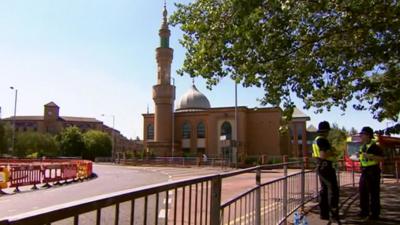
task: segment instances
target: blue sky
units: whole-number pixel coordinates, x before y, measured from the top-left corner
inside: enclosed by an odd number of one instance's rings
[[[163,1],[159,0],[83,0],[15,0],[0,2],[0,103],[2,118],[12,116],[14,105],[14,92],[8,88],[12,85],[18,89],[18,98],[17,115],[43,115],[43,104],[53,101],[60,106],[60,115],[65,116],[95,117],[111,127],[112,121],[110,116],[102,118],[101,114],[116,115],[115,127],[128,137],[142,137],[142,113],[146,112],[147,104],[152,113],[154,108],[151,93],[156,80],[156,72],[155,49],[159,43],[158,31],[161,21]],[[327,120],[349,128],[354,127],[358,129],[367,124],[375,129],[387,127],[387,122],[380,123],[373,120],[370,113],[349,110],[344,113],[338,110],[322,114],[314,114],[312,110],[302,110],[312,118],[309,124],[315,125],[322,120]],[[234,83],[226,78],[211,91],[206,89],[204,80],[197,78],[196,85],[209,99],[212,107],[234,106]],[[182,34],[178,28],[171,28],[172,33],[170,45],[174,50],[172,73],[176,80],[177,100],[191,86],[191,80],[188,76],[180,77],[175,72],[182,64],[185,50],[177,43]],[[250,107],[260,106],[256,99],[263,96],[262,89],[240,87],[238,91],[238,104]],[[168,1],[168,10],[170,14],[174,9],[173,3]],[[302,108],[302,102],[297,100],[297,107]],[[180,0],[184,3],[190,0]]]

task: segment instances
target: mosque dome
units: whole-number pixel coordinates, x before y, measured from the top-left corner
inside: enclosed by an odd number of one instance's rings
[[[181,98],[178,105],[177,106],[177,111],[194,111],[205,110],[211,108],[210,103],[206,96],[199,91],[194,84],[192,86]]]

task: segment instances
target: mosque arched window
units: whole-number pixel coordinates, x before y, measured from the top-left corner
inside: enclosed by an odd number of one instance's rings
[[[221,125],[221,132],[220,137],[225,136],[226,141],[227,140],[231,140],[232,138],[232,127],[230,123],[226,121]]]
[[[191,127],[189,123],[187,122],[185,122],[182,127],[182,137],[183,139],[187,139],[191,137]]]
[[[197,138],[205,138],[205,126],[203,122],[200,122],[197,126]]]
[[[147,129],[147,139],[150,140],[154,140],[154,125],[152,124],[148,124]]]

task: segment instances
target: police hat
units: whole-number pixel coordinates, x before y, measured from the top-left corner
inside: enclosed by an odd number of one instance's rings
[[[362,128],[360,133],[358,134],[364,134],[368,135],[372,138],[374,134],[374,132],[372,128],[367,126]]]
[[[326,132],[330,130],[331,129],[330,126],[329,122],[325,121],[321,121],[323,122],[320,122],[318,126],[318,131],[316,132]]]

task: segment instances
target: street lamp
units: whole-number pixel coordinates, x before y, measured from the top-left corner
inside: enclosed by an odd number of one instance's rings
[[[115,124],[115,115],[110,115],[102,114],[100,115],[104,117],[107,116],[111,116],[112,118],[112,134],[111,132],[112,136],[112,154],[111,159],[112,157],[112,162],[115,162],[115,139],[114,141],[115,137],[114,136],[115,132],[114,128]]]
[[[238,164],[238,130],[238,116],[237,99],[237,82],[235,78],[235,121],[234,144],[233,142],[234,149],[233,156],[234,160],[235,166],[236,168]]]
[[[175,139],[174,132],[174,127],[175,129],[174,125],[175,121],[173,120],[175,119],[174,116],[174,103],[172,103],[172,125],[171,123],[172,131],[171,146],[172,147],[171,150],[171,156],[173,161],[174,153],[174,137]],[[172,85],[175,86],[175,79],[172,77],[171,76],[172,80]]]
[[[17,104],[17,100],[18,90],[12,86],[10,88],[11,90],[15,90],[15,94],[14,111],[13,122],[12,139],[12,145],[11,150],[13,154],[14,152],[15,142],[15,138],[16,122],[16,114]]]

